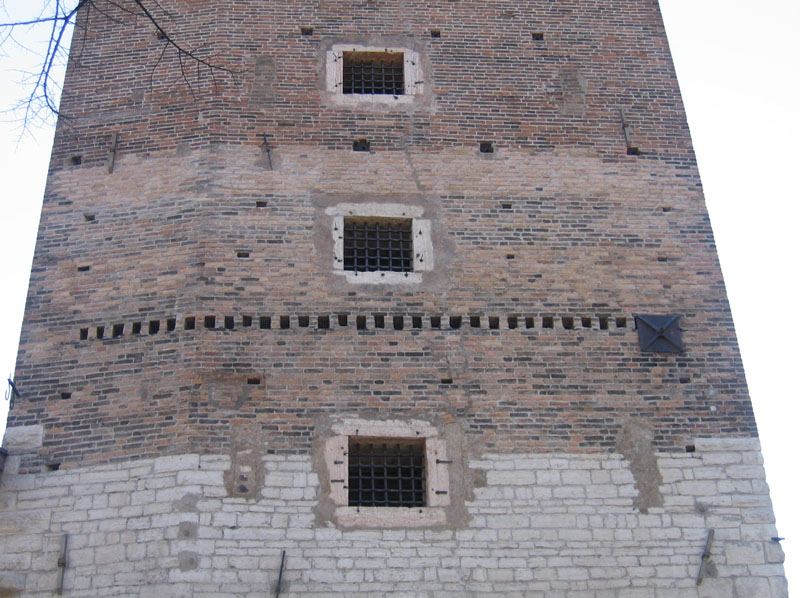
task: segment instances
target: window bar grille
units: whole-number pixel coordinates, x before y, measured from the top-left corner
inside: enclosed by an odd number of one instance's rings
[[[350,506],[369,506],[420,507],[425,506],[425,481],[424,448],[421,444],[380,444],[351,442],[349,449],[349,478],[348,482]]]
[[[393,272],[413,272],[412,252],[413,248],[411,225],[411,220],[405,220],[395,223],[345,220],[344,227],[343,250],[344,270],[360,272],[386,271]]]
[[[366,53],[363,58],[358,57],[358,53],[345,53],[343,67],[343,94],[380,94],[401,95],[405,93],[403,55],[399,53],[375,57],[373,53]]]

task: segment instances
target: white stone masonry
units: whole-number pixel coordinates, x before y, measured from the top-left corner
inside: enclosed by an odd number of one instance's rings
[[[286,552],[281,598],[320,598],[334,595],[457,598],[470,597],[669,598],[722,597],[785,598],[787,594],[779,545],[757,440],[697,440],[695,453],[663,453],[658,458],[663,506],[642,513],[633,506],[637,490],[628,462],[616,454],[487,454],[468,462],[472,469],[485,471],[486,485],[474,488],[474,498],[466,502],[471,519],[463,528],[399,529],[338,529],[329,523],[316,524],[315,508],[322,485],[305,456],[265,456],[266,478],[258,499],[229,498],[222,478],[230,457],[188,455],[27,475],[13,473],[18,459],[12,456],[0,483],[0,595],[48,598],[55,594],[62,534],[69,536],[64,595],[76,598],[99,597],[174,598],[262,597],[274,595],[282,552]],[[705,576],[699,587],[695,582],[707,533],[716,531]]]

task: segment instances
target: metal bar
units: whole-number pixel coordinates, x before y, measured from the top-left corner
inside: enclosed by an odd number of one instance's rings
[[[263,135],[265,147],[265,149],[268,159],[269,165],[269,169],[273,171],[273,165],[271,157],[271,150],[268,138],[268,134],[264,133]]]
[[[9,388],[7,389],[5,397],[8,402],[9,400],[9,411],[13,409],[14,405],[15,398],[19,398],[21,396],[15,384],[9,376],[8,380]]]
[[[416,506],[425,506],[427,492],[426,490],[427,484],[424,449],[422,447],[418,454],[414,469],[414,475],[419,477],[420,483],[419,493],[416,498]]]
[[[409,501],[415,504],[418,490],[417,485],[417,481],[415,462],[414,447],[409,444],[408,456],[409,464],[410,492],[408,496]],[[399,483],[401,484],[404,477],[401,469],[398,473],[401,479]],[[403,495],[401,493],[401,501],[404,499]]]
[[[702,582],[705,572],[708,560],[709,560],[711,553],[710,551],[714,536],[714,529],[709,529],[706,541],[701,558],[701,562],[698,571],[696,579],[696,585],[699,586]]]
[[[278,578],[276,588],[275,594],[275,598],[278,598],[280,594],[281,588],[282,579],[282,575],[284,567],[286,552],[287,551],[283,550],[282,555]]]
[[[630,134],[630,125],[628,122],[622,109],[620,109],[619,112],[622,124],[622,127],[627,148],[632,146]]]
[[[119,133],[114,133],[112,144],[111,148],[109,152],[107,165],[106,168],[108,174],[111,174],[113,172],[117,151],[119,137]]]
[[[371,492],[371,499],[370,504],[375,505],[379,502],[378,497],[381,485],[380,482],[376,476],[376,464],[375,459],[380,449],[375,449],[374,445],[367,445],[369,448],[369,472],[368,481],[370,482]],[[384,501],[386,496],[384,491],[383,496]]]
[[[619,112],[621,120],[623,133],[625,139],[627,150],[629,155],[640,155],[639,148],[633,144],[630,131],[631,127],[630,124],[626,118],[624,111],[620,108]]]
[[[58,585],[56,591],[57,595],[62,595],[63,593],[65,572],[67,565],[68,534],[64,534],[61,539],[60,554],[57,563],[60,570],[58,576]]]

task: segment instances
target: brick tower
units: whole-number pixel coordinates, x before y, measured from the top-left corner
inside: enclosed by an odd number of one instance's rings
[[[75,38],[52,156],[16,369],[17,398],[4,442],[8,455],[0,486],[0,593],[23,596],[175,598],[381,596],[426,597],[781,597],[786,586],[754,420],[692,146],[656,0],[331,0],[299,1],[165,0],[157,13],[163,30],[119,12],[116,20],[92,13],[85,38]],[[174,52],[170,39],[195,52],[195,58]]]

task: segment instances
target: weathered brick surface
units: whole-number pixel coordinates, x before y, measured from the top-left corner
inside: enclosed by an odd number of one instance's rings
[[[195,0],[171,0],[161,3],[172,16],[164,19],[166,32],[205,58],[230,70],[210,74],[204,66],[188,63],[184,72],[193,89],[185,85],[176,53],[167,51],[150,23],[123,18],[123,26],[94,15],[85,45],[77,36],[73,54],[80,57],[69,73],[61,109],[78,120],[59,130],[53,166],[61,166],[72,153],[83,153],[88,163],[104,159],[113,133],[122,132],[121,151],[147,153],[160,148],[175,149],[181,142],[199,148],[211,143],[259,146],[263,132],[271,135],[275,146],[311,145],[346,151],[355,137],[369,136],[375,150],[437,151],[445,147],[477,147],[478,141],[493,140],[500,146],[547,153],[568,149],[589,150],[615,162],[625,151],[618,111],[622,107],[635,128],[636,142],[649,158],[692,165],[693,156],[679,93],[656,0],[563,1],[556,7],[547,2],[471,1],[435,3],[411,1],[325,1],[312,3],[226,0],[209,5]],[[431,67],[424,83],[433,90],[433,101],[422,107],[396,111],[320,108],[320,90],[324,81],[324,49],[337,42],[417,47]],[[302,36],[301,26],[314,26],[313,36]],[[532,33],[544,33],[543,41],[532,40]],[[432,28],[441,30],[441,38],[431,38]]]
[[[230,416],[252,419],[274,433],[271,441],[278,451],[307,450],[314,414],[343,408],[415,413],[431,409],[456,413],[489,445],[514,450],[531,447],[602,450],[614,445],[619,415],[634,412],[652,421],[658,446],[680,450],[695,435],[755,435],[755,429],[711,233],[699,192],[674,167],[643,164],[630,157],[622,168],[589,155],[533,156],[511,149],[487,159],[470,150],[398,157],[304,148],[276,152],[277,171],[257,166],[258,150],[219,148],[185,155],[120,156],[111,176],[101,166],[53,172],[44,209],[17,375],[25,395],[12,412],[12,425],[43,421],[46,426],[44,459],[67,461],[207,450],[227,441]],[[322,207],[341,200],[426,202],[432,218],[436,273],[418,285],[349,285],[331,273],[330,223]],[[634,329],[633,313],[680,313],[687,351],[680,355],[641,354]],[[375,313],[384,315],[384,329],[376,328]],[[215,316],[214,329],[205,328],[205,316]],[[403,330],[394,330],[397,315],[404,317]],[[320,329],[320,316],[328,316],[329,329]],[[452,328],[451,317],[461,317],[461,328]],[[194,318],[195,329],[186,330],[186,318]]]

